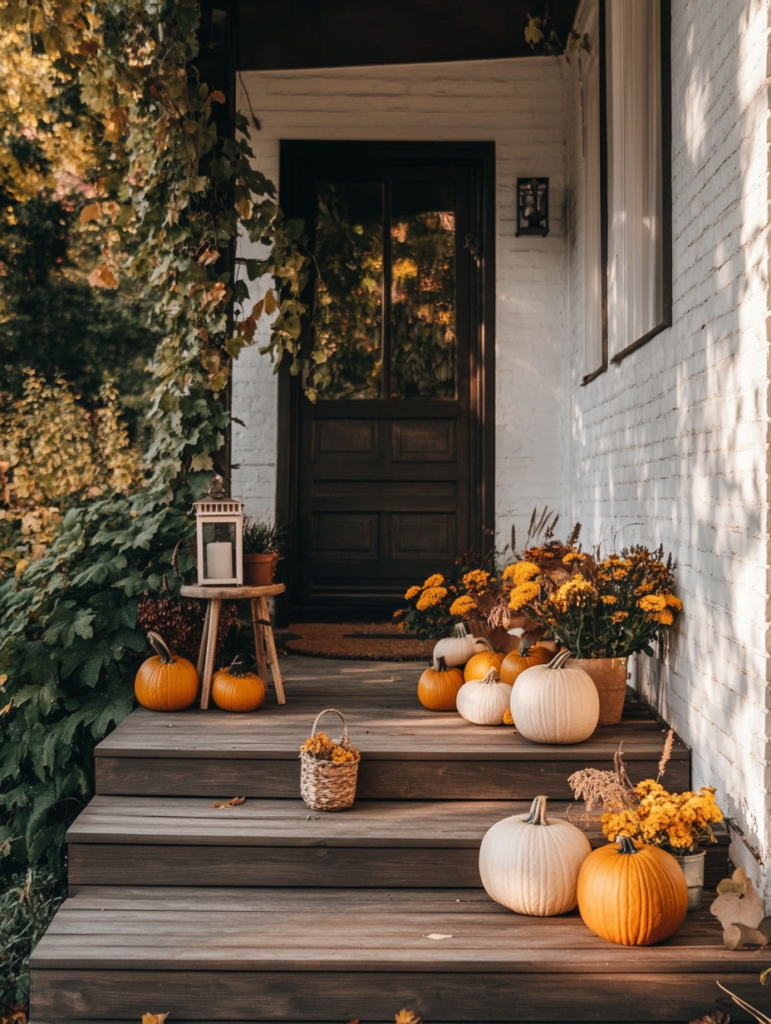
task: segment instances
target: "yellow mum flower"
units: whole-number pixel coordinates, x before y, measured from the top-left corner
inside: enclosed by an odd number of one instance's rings
[[[473,611],[477,609],[477,605],[473,598],[466,595],[457,598],[452,604],[450,608],[450,615],[458,617],[463,617],[469,614]]]
[[[541,589],[538,584],[534,582],[527,582],[521,584],[513,589],[510,596],[509,607],[512,610],[519,610],[537,598]]]
[[[608,605],[612,605],[617,603],[617,597],[613,595],[604,595],[601,599],[604,604]]]
[[[510,708],[506,708],[504,712],[502,720],[503,724],[512,726],[515,724],[513,718]]]
[[[416,597],[421,591],[421,587],[417,586],[411,586],[407,591],[404,596],[405,600],[410,600]]]
[[[424,588],[429,588],[440,587],[445,583],[444,577],[440,574],[435,574],[426,579],[423,585]]]
[[[570,552],[562,558],[562,562],[567,565],[584,559],[584,554],[577,552]]]
[[[681,611],[683,606],[681,600],[671,593],[664,595],[664,597],[668,606],[678,611]]]
[[[642,597],[637,604],[642,610],[652,612],[660,612],[665,610],[667,606],[666,598],[662,596],[650,594]]]
[[[673,624],[673,615],[671,611],[667,609],[658,614],[658,621],[663,625],[669,626]]]
[[[472,570],[464,575],[462,579],[463,586],[472,591],[480,591],[486,588],[490,579],[490,573],[483,570]]]
[[[579,573],[565,583],[549,596],[549,601],[557,607],[563,613],[567,612],[570,607],[587,607],[594,603],[598,595],[593,585]]]
[[[515,587],[530,581],[541,572],[539,568],[534,562],[525,561],[510,564],[504,571],[503,576],[503,580],[510,580]]]
[[[432,586],[425,589],[418,601],[416,606],[418,611],[425,611],[439,604],[447,596],[447,592],[446,588],[439,586]]]
[[[624,621],[629,618],[629,613],[624,611],[617,611],[611,616],[611,620],[612,624],[618,624]]]

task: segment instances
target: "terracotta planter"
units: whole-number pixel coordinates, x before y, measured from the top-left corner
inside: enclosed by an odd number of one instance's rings
[[[600,702],[599,725],[613,725],[618,723],[621,718],[626,692],[627,668],[627,658],[578,659],[570,658],[566,667],[577,667],[583,669],[592,679],[598,691]]]
[[[244,585],[256,587],[270,585],[274,582],[279,556],[277,552],[265,554],[247,554],[243,555],[244,575]]]

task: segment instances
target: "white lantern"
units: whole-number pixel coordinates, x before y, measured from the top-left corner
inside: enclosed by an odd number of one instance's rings
[[[222,497],[221,479],[216,477],[206,496],[194,503],[197,533],[198,586],[240,586],[243,582],[243,504],[240,500]]]

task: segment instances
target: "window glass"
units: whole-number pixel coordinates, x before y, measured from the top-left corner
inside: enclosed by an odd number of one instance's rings
[[[383,187],[381,182],[318,182],[317,190],[316,245],[316,276],[313,318],[314,332],[324,339],[325,347],[333,353],[328,360],[314,369],[320,375],[318,399],[368,399],[381,397],[382,345],[383,210]]]
[[[390,352],[391,397],[398,399],[430,398],[435,399],[453,399],[456,391],[456,343],[455,186],[453,181],[395,181],[392,187],[391,225],[391,281]]]

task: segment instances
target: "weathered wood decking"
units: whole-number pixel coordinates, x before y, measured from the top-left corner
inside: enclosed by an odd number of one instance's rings
[[[621,738],[633,780],[655,773],[662,742],[661,728],[641,704],[629,702],[623,722],[576,747],[536,748],[508,728],[486,729],[470,726],[453,714],[430,714],[418,706],[414,689],[421,666],[327,663],[287,658],[285,674],[288,704],[279,710],[271,694],[264,708],[245,716],[190,711],[177,715],[132,714],[97,750],[98,795],[69,830],[71,895],[32,957],[32,1024],[136,1021],[144,1011],[172,1011],[171,1022],[385,1021],[402,1006],[414,1007],[429,1022],[677,1022],[683,1024],[714,1006],[716,977],[769,1012],[771,997],[757,984],[758,957],[724,950],[719,927],[707,910],[692,915],[671,941],[642,950],[614,946],[590,934],[576,913],[548,920],[517,916],[491,902],[481,888],[476,865],[480,841],[491,822],[524,809],[527,800],[541,791],[553,796],[552,813],[566,812],[566,775],[584,765],[609,766]],[[347,715],[353,741],[362,749],[362,797],[350,811],[331,815],[310,811],[298,798],[298,750],[318,710],[335,705]],[[689,784],[689,751],[678,743],[666,779],[674,789]],[[713,883],[725,873],[726,836],[711,853],[708,873]],[[212,797],[248,796],[243,805],[215,810]],[[593,845],[602,841],[596,822],[587,831]]]

